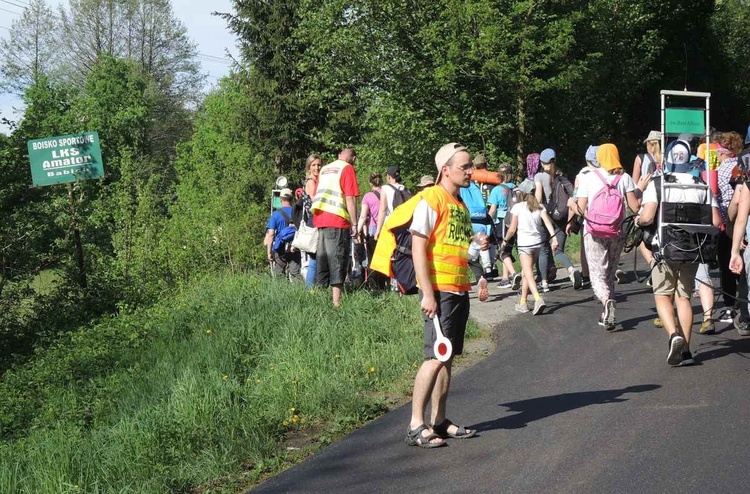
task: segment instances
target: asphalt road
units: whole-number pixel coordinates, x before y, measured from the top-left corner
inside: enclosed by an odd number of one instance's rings
[[[676,369],[666,365],[667,339],[664,330],[651,325],[656,312],[647,286],[633,282],[616,287],[618,330],[610,334],[596,324],[600,308],[588,289],[575,293],[565,281],[544,296],[549,309],[542,316],[512,313],[513,294],[492,285],[490,302],[482,304],[472,299],[473,316],[481,322],[492,321],[499,348],[491,355],[454,378],[448,404],[448,416],[456,422],[479,430],[477,438],[449,441],[449,446],[430,450],[406,446],[404,438],[410,414],[410,405],[395,410],[256,488],[254,492],[335,493],[403,492],[458,493],[750,493],[750,374],[750,338],[742,338],[726,323],[717,323],[718,335],[695,335],[691,346],[698,365]]]

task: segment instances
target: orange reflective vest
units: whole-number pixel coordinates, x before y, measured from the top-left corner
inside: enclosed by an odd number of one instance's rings
[[[436,211],[438,216],[433,230],[428,240],[427,255],[431,282],[434,289],[440,291],[470,291],[468,259],[468,250],[473,234],[469,211],[461,201],[450,194],[440,185],[425,189],[400,206],[387,218],[377,244],[371,263],[372,269],[390,277],[394,276],[391,266],[391,258],[396,248],[396,238],[393,231],[401,227],[408,226],[412,220],[414,210],[420,200],[424,199],[432,209]]]
[[[312,202],[311,210],[314,214],[317,211],[323,211],[334,214],[341,217],[350,222],[351,220],[346,204],[340,181],[343,171],[350,164],[341,160],[337,160],[325,166],[320,171],[319,180],[317,190]]]

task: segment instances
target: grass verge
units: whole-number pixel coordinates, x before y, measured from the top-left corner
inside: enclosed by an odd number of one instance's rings
[[[0,389],[0,492],[36,493],[93,492],[235,492],[289,465],[284,438],[310,437],[309,443],[322,444],[387,411],[385,396],[408,393],[415,368],[421,363],[421,321],[416,298],[360,292],[347,295],[343,309],[332,309],[328,291],[306,292],[303,287],[252,275],[205,278],[180,294],[151,309],[103,321],[94,327],[81,329],[56,345],[37,354],[31,362],[3,374]],[[470,325],[470,335],[478,335],[477,327]]]

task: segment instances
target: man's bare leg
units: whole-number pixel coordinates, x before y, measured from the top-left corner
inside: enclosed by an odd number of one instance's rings
[[[443,368],[443,364],[435,359],[423,361],[415,379],[412,401],[412,415],[409,428],[413,430],[424,424],[424,418],[427,402],[429,400],[435,386],[439,371]],[[443,439],[435,438],[429,443],[442,443]],[[425,437],[432,432],[423,431],[421,436]]]
[[[693,312],[690,300],[689,298],[685,298],[678,295],[676,298],[676,303],[678,316],[683,336],[685,340],[685,350],[689,349],[691,329],[693,322]]]

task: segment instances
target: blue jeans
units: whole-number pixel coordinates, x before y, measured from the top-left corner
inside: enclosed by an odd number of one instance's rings
[[[307,271],[306,276],[306,288],[311,289],[315,284],[316,280],[317,264],[315,254],[309,254],[309,262]]]

